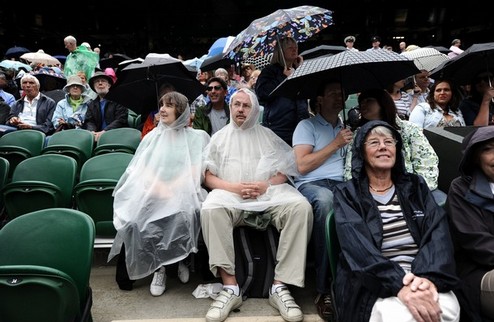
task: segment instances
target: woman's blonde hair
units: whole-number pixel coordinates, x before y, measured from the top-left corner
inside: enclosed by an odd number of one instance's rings
[[[284,52],[285,49],[294,44],[297,46],[297,43],[294,38],[288,37],[284,38],[278,40],[275,46],[275,47],[271,61],[271,64],[275,64],[277,63],[283,66],[285,65]]]

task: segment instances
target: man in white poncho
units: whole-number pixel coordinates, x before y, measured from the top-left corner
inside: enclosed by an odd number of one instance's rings
[[[210,307],[206,316],[207,321],[224,321],[228,316],[230,311],[242,306],[242,295],[235,277],[233,231],[235,226],[245,225],[245,215],[262,212],[271,216],[270,223],[280,231],[280,237],[276,260],[275,276],[269,297],[269,303],[278,310],[283,318],[288,321],[303,321],[303,313],[291,295],[286,284],[304,288],[304,281],[307,246],[312,229],[313,218],[311,205],[294,187],[286,182],[288,177],[297,175],[294,154],[292,148],[268,128],[264,127],[257,122],[260,110],[258,100],[253,92],[244,88],[233,94],[230,103],[231,122],[212,136],[206,161],[205,185],[211,190],[203,204],[201,211],[201,224],[203,237],[209,252],[209,267],[213,274],[222,278],[223,289]]]
[[[193,129],[187,126],[190,118],[190,110],[187,98],[179,92],[169,92],[160,99],[160,123],[143,138],[133,158],[116,186],[114,194],[114,218],[113,222],[117,232],[108,260],[119,254],[119,262],[124,265],[117,264],[116,280],[120,288],[126,290],[132,289],[132,281],[155,273],[150,289],[152,296],[159,296],[165,291],[166,285],[165,265],[179,262],[179,278],[184,283],[188,281],[188,270],[181,276],[184,269],[182,261],[188,257],[190,253],[196,253],[198,249],[197,243],[200,230],[199,216],[201,204],[208,193],[201,187],[204,170],[203,166],[206,147],[211,137],[204,131]]]

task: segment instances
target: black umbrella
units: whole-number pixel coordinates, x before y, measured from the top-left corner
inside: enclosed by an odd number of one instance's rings
[[[322,56],[324,56],[336,54],[346,50],[347,49],[343,46],[329,45],[322,45],[306,50],[300,53],[301,56],[305,59],[310,59]]]
[[[100,68],[103,70],[106,68],[111,68],[115,69],[119,67],[119,63],[128,60],[132,59],[132,58],[124,54],[120,54],[116,53],[117,54],[112,54],[111,57],[105,58],[100,59],[99,64]]]
[[[443,78],[450,79],[461,85],[470,84],[480,73],[494,70],[494,42],[490,42],[488,43],[484,43],[474,44],[459,55],[447,61],[440,65],[432,71],[430,77],[434,79],[438,79]]]
[[[222,53],[212,56],[208,57],[201,63],[200,68],[201,71],[207,71],[214,70],[218,68],[225,68],[235,63],[236,62],[232,59],[223,57]]]
[[[420,72],[413,61],[397,53],[382,49],[377,50],[363,51],[344,51],[335,55],[305,60],[302,65],[295,70],[293,74],[283,81],[271,94],[273,96],[285,96],[295,98],[314,98],[319,85],[323,82],[329,79],[335,79],[340,81],[346,94],[357,93],[370,88],[383,88],[397,81]]]
[[[133,63],[122,69],[118,76],[118,79],[115,85],[111,87],[109,92],[106,97],[110,100],[116,101],[132,110],[138,114],[146,113],[158,109],[159,89],[162,84],[167,83],[172,84],[176,91],[181,93],[187,97],[191,102],[205,92],[205,87],[195,77],[194,78],[181,61],[166,54],[149,54],[142,63]]]

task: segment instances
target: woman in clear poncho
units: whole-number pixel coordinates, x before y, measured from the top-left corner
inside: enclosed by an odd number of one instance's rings
[[[114,197],[114,223],[117,233],[108,260],[121,253],[125,258],[128,275],[127,282],[122,280],[117,267],[117,281],[121,289],[132,290],[132,280],[143,278],[158,270],[162,272],[161,279],[166,278],[164,274],[164,266],[182,261],[190,254],[198,251],[197,242],[200,230],[199,214],[202,202],[208,193],[201,187],[204,170],[202,166],[206,148],[210,138],[206,132],[188,127],[190,112],[187,98],[178,92],[169,92],[160,99],[160,124],[144,137],[128,167],[115,188]],[[164,291],[164,280],[161,291],[154,292],[151,286],[152,295],[161,295]]]

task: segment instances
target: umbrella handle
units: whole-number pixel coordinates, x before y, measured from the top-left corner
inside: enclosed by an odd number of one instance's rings
[[[288,66],[287,67],[285,58],[284,54],[283,49],[281,46],[279,36],[280,35],[276,34],[276,45],[279,46],[279,50],[282,57],[284,68],[285,66],[285,70],[286,70]]]
[[[489,87],[493,88],[492,87],[491,78],[492,77],[488,76],[489,83]],[[491,102],[494,103],[494,98],[491,98]]]

